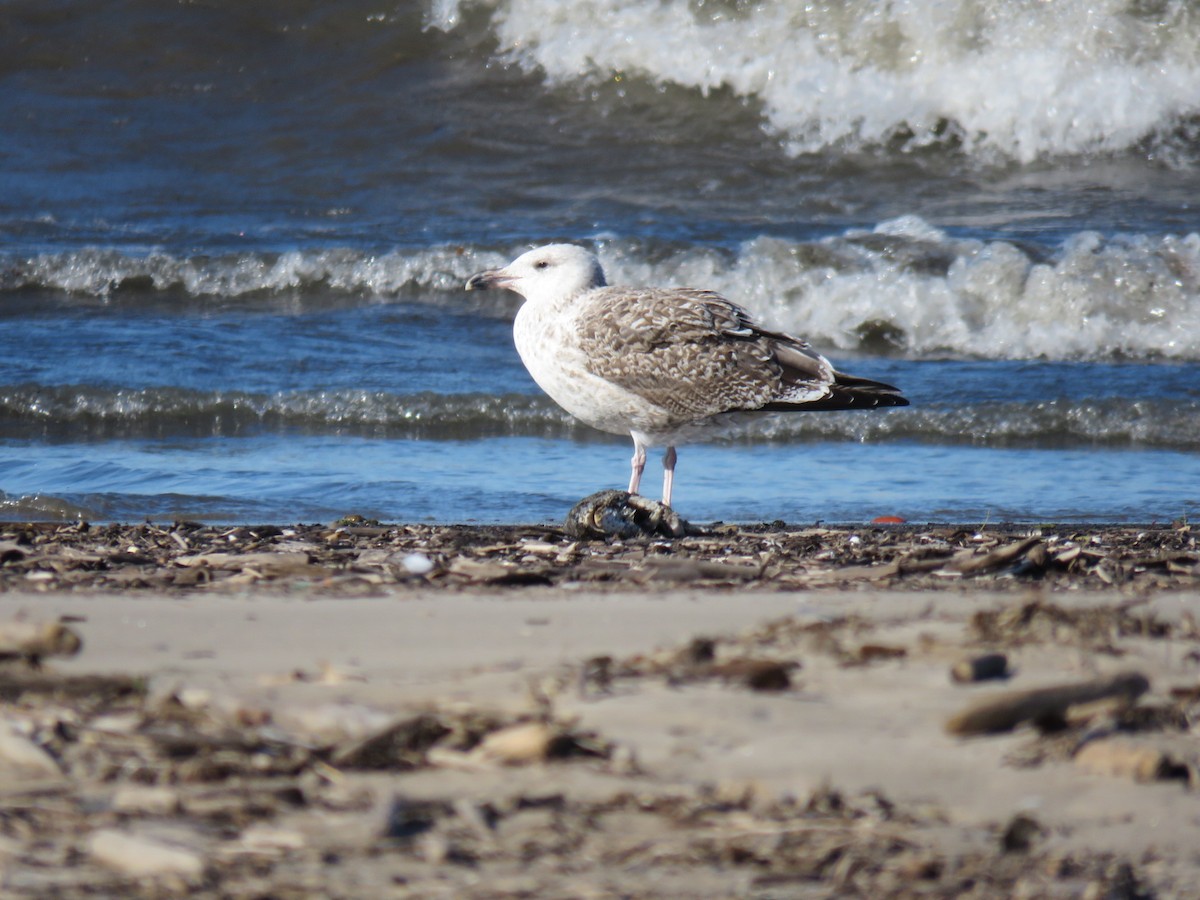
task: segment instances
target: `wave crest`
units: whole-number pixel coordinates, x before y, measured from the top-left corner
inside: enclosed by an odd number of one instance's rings
[[[0,423],[11,437],[87,440],[228,437],[287,431],[308,434],[342,434],[399,439],[466,440],[502,436],[590,439],[599,435],[576,421],[547,398],[539,395],[433,394],[396,395],[382,392],[328,391],[265,394],[191,391],[171,388],[108,389],[86,386],[52,388],[17,386],[0,389]],[[726,439],[746,442],[907,441],[995,446],[1136,446],[1190,450],[1200,448],[1194,423],[1200,414],[1200,401],[1111,398],[1011,402],[920,403],[900,412],[854,412],[748,417]]]
[[[856,231],[810,243],[763,237],[745,243],[731,262],[717,252],[689,252],[651,266],[640,251],[628,252],[616,241],[602,255],[614,283],[693,284],[714,288],[755,311],[767,324],[805,337],[817,344],[848,350],[895,353],[918,357],[967,356],[982,358],[1075,360],[1124,358],[1200,360],[1200,234],[1173,236],[1077,234],[1055,252],[1006,242],[953,237],[914,216],[881,223],[873,231]]]
[[[952,142],[972,153],[1029,161],[1042,156],[1127,150],[1149,139],[1169,142],[1176,131],[1195,127],[1200,105],[1195,85],[1200,81],[1200,20],[1184,0],[1139,4],[1115,0],[954,0],[922,0],[882,4],[869,0],[817,3],[787,2],[755,4],[706,0],[437,0],[430,7],[429,24],[448,30],[461,26],[466,8],[485,8],[503,57],[527,69],[539,69],[551,83],[620,81],[629,75],[708,92],[722,87],[759,104],[771,128],[784,135],[793,153],[815,152],[834,146],[898,144],[907,149]]]

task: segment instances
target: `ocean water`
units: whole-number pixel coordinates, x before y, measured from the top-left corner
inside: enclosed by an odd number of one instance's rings
[[[939,0],[748,3],[738,0],[538,0],[164,4],[155,0],[10,0],[0,5],[0,490],[0,519],[324,521],[352,513],[393,521],[551,522],[583,495],[627,482],[630,441],[579,426],[538,392],[511,345],[515,295],[463,292],[466,277],[552,239],[583,243],[598,251],[611,282],[715,287],[772,326],[805,336],[846,371],[900,385],[913,406],[889,411],[767,417],[728,439],[680,448],[675,506],[693,521],[863,521],[889,514],[915,521],[1166,521],[1200,514],[1200,21],[1191,2]],[[657,463],[647,468],[646,492],[657,491]]]

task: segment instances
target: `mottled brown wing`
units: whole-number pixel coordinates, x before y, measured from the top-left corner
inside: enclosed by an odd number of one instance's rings
[[[593,373],[638,394],[683,420],[697,420],[724,412],[759,409],[775,401],[795,403],[824,398],[834,377],[830,364],[800,341],[760,330],[743,308],[712,292],[687,289],[642,289],[603,288],[589,293],[578,320],[581,344]]]

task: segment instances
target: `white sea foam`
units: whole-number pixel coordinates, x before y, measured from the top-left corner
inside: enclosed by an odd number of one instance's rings
[[[418,439],[468,440],[494,436],[584,437],[589,431],[543,394],[404,394],[347,390],[257,394],[233,391],[191,391],[169,388],[117,389],[89,386],[55,387],[20,385],[0,387],[0,415],[10,432],[19,429],[27,434],[68,435],[77,440],[231,436],[283,430],[309,434],[346,434]],[[767,416],[742,422],[734,433],[712,435],[712,439],[742,441],[850,441],[868,443],[901,440],[947,444],[972,443],[983,446],[1136,446],[1193,451],[1200,448],[1200,436],[1194,424],[1200,412],[1200,399],[1129,397],[1034,398],[1026,395],[998,403],[949,394],[926,396],[905,412],[865,415],[860,412]]]
[[[701,285],[717,289],[751,309],[767,324],[805,336],[823,346],[855,350],[882,341],[912,356],[966,355],[986,358],[1104,359],[1122,357],[1200,360],[1200,237],[1126,235],[1107,238],[1092,232],[1079,233],[1046,260],[1035,259],[1011,243],[952,238],[915,216],[882,223],[872,232],[853,232],[809,245],[762,236],[743,245],[731,264],[715,253],[694,252],[651,266],[614,243],[601,254],[612,282]]]
[[[1200,235],[1113,235],[1081,231],[1055,250],[1023,248],[1010,243],[955,237],[916,217],[906,216],[860,231],[804,242],[764,236],[744,243],[733,252],[699,247],[675,251],[634,241],[601,239],[597,245],[611,283],[638,285],[686,285],[715,289],[752,310],[765,324],[802,335],[822,347],[849,350],[888,350],[913,357],[964,356],[997,359],[1107,360],[1122,357],[1200,361]],[[160,252],[136,257],[109,250],[72,251],[23,259],[0,259],[0,294],[39,288],[97,297],[182,294],[181,303],[204,303],[299,294],[319,305],[329,296],[397,297],[439,304],[480,303],[461,289],[469,274],[504,262],[528,246],[501,249],[448,247],[374,254],[346,248],[221,257],[179,257]],[[513,311],[511,296],[487,296],[487,308],[497,315]]]
[[[496,252],[465,253],[461,248],[445,247],[417,251],[374,254],[343,248],[308,251],[295,250],[279,254],[183,257],[161,252],[133,255],[116,250],[91,248],[7,260],[0,278],[0,289],[48,288],[65,292],[103,297],[120,290],[178,291],[190,296],[233,298],[255,294],[309,289],[319,286],[335,292],[389,295],[419,286],[422,290],[458,291],[467,277],[485,266],[503,264],[505,257]]]
[[[1134,4],[1121,0],[929,0],[747,3],[715,0],[437,0],[430,5],[429,24],[445,29],[461,27],[465,8],[489,9],[491,26],[504,57],[528,69],[539,69],[551,83],[600,82],[632,76],[707,92],[722,87],[759,104],[771,127],[784,135],[793,152],[813,152],[839,145],[871,145],[902,138],[910,148],[953,138],[969,151],[1029,161],[1040,156],[1126,149],[1147,139],[1167,139],[1200,114],[1200,18],[1187,0]]]

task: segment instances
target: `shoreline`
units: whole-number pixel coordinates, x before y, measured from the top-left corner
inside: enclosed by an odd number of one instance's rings
[[[1200,710],[1200,556],[1188,527],[1013,531],[929,527],[743,528],[675,540],[575,543],[543,527],[357,526],[0,526],[0,622],[53,622],[82,640],[48,644],[40,670],[17,658],[0,665],[0,693],[9,701],[0,735],[0,792],[20,815],[0,837],[0,884],[8,896],[215,893],[230,897],[381,896],[909,897],[1004,896],[1186,896],[1200,879],[1195,847],[1199,761],[1191,726]],[[1063,722],[1028,721],[1007,732],[966,737],[951,733],[966,712],[1020,690],[1087,695],[1064,708]],[[1003,680],[956,682],[955,665],[989,654],[1004,655]],[[1129,696],[1081,686],[1132,681],[1150,686]]]
[[[886,524],[814,526],[713,524],[681,538],[573,540],[555,525],[384,525],[351,520],[335,525],[263,525],[215,526],[192,523],[108,525],[0,522],[0,590],[189,591],[246,588],[349,594],[426,589],[468,590],[499,587],[582,586],[597,590],[678,586],[775,590],[867,587],[896,590],[943,590],[968,584],[993,590],[1163,590],[1200,588],[1200,548],[1191,526],[1183,522],[1159,525],[944,525]]]

